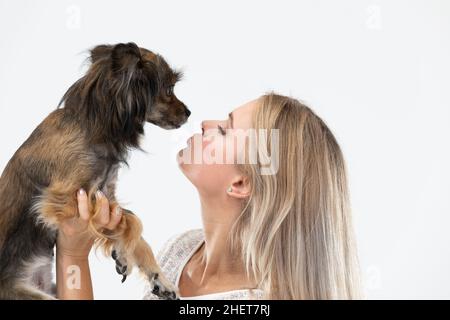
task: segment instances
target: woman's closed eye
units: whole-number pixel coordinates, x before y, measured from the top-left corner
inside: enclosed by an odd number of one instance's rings
[[[218,125],[219,132],[223,135],[227,134],[226,133],[226,131],[222,126]]]

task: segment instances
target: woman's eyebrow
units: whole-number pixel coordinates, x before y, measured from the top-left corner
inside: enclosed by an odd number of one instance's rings
[[[233,128],[233,115],[231,111],[228,116],[229,118],[230,124],[230,128]]]

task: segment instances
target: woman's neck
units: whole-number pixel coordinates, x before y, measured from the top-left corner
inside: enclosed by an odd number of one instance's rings
[[[200,285],[219,279],[221,283],[227,279],[231,281],[235,280],[245,286],[248,282],[242,260],[238,252],[232,250],[229,246],[227,240],[233,224],[240,213],[241,207],[241,203],[231,201],[225,197],[219,198],[204,197],[200,195],[201,206],[203,225],[204,229],[205,243],[193,258],[194,270],[196,274],[192,274],[192,278]]]

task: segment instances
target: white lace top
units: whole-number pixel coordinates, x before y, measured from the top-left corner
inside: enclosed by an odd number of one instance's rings
[[[202,229],[195,229],[179,234],[169,239],[158,253],[156,258],[166,278],[174,284],[178,288],[180,277],[184,267],[189,260],[204,242],[204,235]],[[209,299],[222,300],[235,300],[258,299],[263,299],[263,291],[259,289],[239,289],[241,290],[236,290],[189,297],[180,297],[180,299],[194,299],[205,300]],[[147,286],[145,290],[145,294],[143,299],[150,300],[158,300],[159,298],[151,292],[151,288]]]

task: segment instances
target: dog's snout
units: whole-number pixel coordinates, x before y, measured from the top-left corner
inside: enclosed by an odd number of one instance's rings
[[[189,109],[185,108],[185,113],[187,117],[189,117],[191,113]]]

